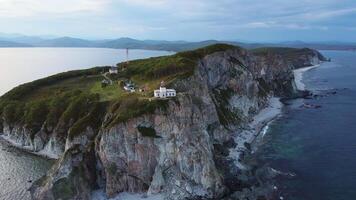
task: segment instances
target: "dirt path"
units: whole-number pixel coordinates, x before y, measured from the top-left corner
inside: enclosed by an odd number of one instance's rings
[[[106,75],[110,73],[109,72],[105,72],[107,73],[102,74],[105,79],[109,81],[110,85],[113,85],[113,81]]]

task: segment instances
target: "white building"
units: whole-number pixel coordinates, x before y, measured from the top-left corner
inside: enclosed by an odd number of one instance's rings
[[[109,73],[112,74],[118,74],[118,68],[116,67],[112,67],[109,69]]]
[[[127,91],[131,92],[135,92],[135,88],[134,87],[124,86],[124,90]]]
[[[131,92],[135,92],[135,88],[133,84],[131,83],[125,83],[124,90]]]
[[[174,97],[176,96],[176,90],[172,89],[166,89],[166,88],[161,86],[159,90],[154,90],[154,97],[159,98]]]

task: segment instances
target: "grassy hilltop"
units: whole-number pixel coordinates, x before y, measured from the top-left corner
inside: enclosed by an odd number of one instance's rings
[[[312,57],[316,55],[321,61],[327,61],[327,59],[321,54],[317,51],[312,49],[306,48],[302,48],[298,49],[298,48],[278,47],[265,47],[263,48],[258,48],[250,50],[253,54],[261,56],[275,55],[279,55],[281,56],[287,61],[293,64],[293,66],[298,67],[303,67],[308,66],[303,64],[304,60],[306,59],[302,58],[306,56],[310,56]]]
[[[49,129],[60,122],[72,127],[69,134],[77,134],[89,124],[98,127],[101,123],[101,116],[108,112],[112,113],[114,117],[107,125],[108,126],[146,113],[153,112],[158,107],[164,107],[166,105],[165,100],[149,100],[153,95],[153,90],[159,87],[160,82],[163,81],[168,84],[172,83],[177,80],[186,78],[192,75],[197,65],[198,60],[208,54],[219,51],[223,51],[238,47],[222,44],[218,44],[191,51],[178,53],[174,55],[131,61],[125,70],[120,71],[118,75],[109,77],[114,80],[114,84],[106,87],[102,87],[101,82],[104,78],[102,74],[108,71],[109,67],[97,67],[85,70],[69,71],[18,86],[0,98],[0,117],[12,126],[19,124],[24,125],[34,134],[43,128],[43,123]],[[134,82],[137,87],[145,87],[146,91],[142,92],[129,93],[123,90],[122,85],[120,86],[119,81],[130,80]],[[123,62],[117,65],[122,66]]]

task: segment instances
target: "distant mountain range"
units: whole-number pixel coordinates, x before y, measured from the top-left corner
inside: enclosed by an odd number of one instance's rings
[[[225,43],[233,45],[237,45],[249,49],[263,47],[282,47],[305,48],[311,48],[321,50],[356,50],[356,43],[327,42],[311,43],[300,41],[291,41],[276,43],[245,43],[233,41],[227,41],[209,40],[197,42],[177,41],[151,40],[138,40],[130,38],[123,38],[107,40],[87,40],[78,38],[66,37],[46,37],[26,36],[18,34],[0,34],[0,47],[86,47],[107,48],[126,49],[124,48],[135,49],[157,50],[176,51],[182,51],[195,49],[206,46],[218,43]]]
[[[31,45],[26,44],[22,43],[7,41],[1,41],[0,39],[0,47],[31,47]]]

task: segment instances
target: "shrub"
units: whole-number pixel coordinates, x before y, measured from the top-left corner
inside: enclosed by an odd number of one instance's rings
[[[76,92],[69,92],[71,93],[67,93],[56,96],[50,101],[49,106],[49,112],[46,119],[47,125],[51,126],[55,126],[58,122],[61,116],[64,112],[68,106],[71,98],[73,98],[72,96],[76,94]]]
[[[94,75],[99,74],[104,71],[108,70],[108,67],[95,67],[95,68],[83,70],[78,70],[66,72],[47,77],[47,78],[40,79],[32,82],[21,85],[15,88],[7,93],[2,97],[3,99],[12,100],[19,100],[25,97],[30,94],[35,90],[45,86],[51,85],[63,80],[76,77]]]
[[[31,131],[33,133],[34,133],[38,132],[41,128],[43,124],[46,119],[48,112],[48,103],[46,100],[42,100],[42,101],[31,102],[25,105],[25,123]]]
[[[118,123],[125,122],[133,118],[138,117],[144,114],[152,114],[158,109],[166,110],[168,107],[168,101],[170,100],[159,100],[157,99],[150,101],[146,99],[140,99],[136,96],[134,95],[130,95],[125,98],[114,103],[110,109],[112,114],[113,114],[113,119],[109,122],[107,123],[110,127]]]
[[[157,138],[160,136],[157,136],[155,129],[151,127],[138,126],[137,128],[138,130],[142,135],[142,136],[146,137],[150,137]]]
[[[16,101],[11,101],[6,104],[3,109],[3,116],[6,122],[10,124],[13,124],[23,119],[24,108],[24,104],[20,102]]]
[[[61,120],[66,123],[67,123],[71,120],[77,121],[81,116],[83,116],[88,112],[88,108],[90,108],[95,102],[99,101],[99,97],[100,98],[98,94],[92,94],[82,93],[82,94],[75,96],[70,100],[70,104],[69,105],[61,117]]]
[[[85,131],[87,127],[91,127],[95,132],[99,129],[102,123],[102,120],[106,112],[106,107],[107,107],[106,103],[98,102],[97,102],[93,105],[92,105],[88,114],[81,118],[76,122],[74,124],[69,131],[69,138],[72,139]]]

